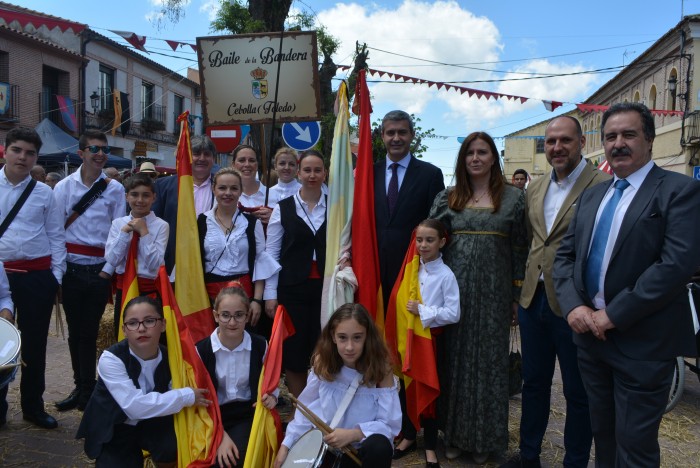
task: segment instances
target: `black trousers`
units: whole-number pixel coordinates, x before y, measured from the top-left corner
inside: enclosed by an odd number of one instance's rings
[[[382,468],[390,468],[392,463],[393,450],[393,446],[389,439],[382,435],[378,434],[373,434],[363,441],[358,449],[358,454],[363,467]],[[341,462],[341,468],[357,468],[357,464],[347,456],[343,455]]]
[[[43,394],[45,389],[46,348],[49,325],[57,291],[59,285],[51,270],[43,270],[24,273],[8,273],[12,299],[17,309],[16,324],[21,333],[22,344],[21,349],[22,359],[26,365],[21,368],[21,376],[20,387],[22,412],[29,413],[44,410]],[[7,411],[6,398],[9,385],[0,390],[0,410]]]
[[[96,344],[100,321],[111,293],[111,280],[99,277],[103,264],[91,265],[80,265],[68,263],[62,286],[63,294],[63,302],[68,328],[69,336],[68,341],[75,386],[81,390],[81,400],[89,398],[96,383]]]
[[[142,450],[147,450],[150,454],[153,461],[165,463],[177,461],[177,442],[174,428],[173,415],[142,420],[135,426],[124,424],[115,425],[112,439],[102,446],[102,450],[96,461],[95,468],[142,468],[144,459]]]

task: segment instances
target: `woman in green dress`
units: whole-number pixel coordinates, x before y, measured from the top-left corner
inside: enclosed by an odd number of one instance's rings
[[[493,139],[486,133],[476,132],[469,135],[460,146],[455,169],[455,185],[438,194],[429,217],[439,219],[447,226],[451,242],[444,253],[444,261],[456,275],[460,289],[461,318],[459,323],[446,327],[439,343],[439,369],[441,393],[438,403],[438,413],[448,447],[446,457],[455,459],[463,450],[471,452],[475,462],[482,464],[493,454],[504,455],[508,445],[508,382],[509,330],[515,316],[527,257],[527,239],[525,221],[525,200],[523,191],[506,183]]]

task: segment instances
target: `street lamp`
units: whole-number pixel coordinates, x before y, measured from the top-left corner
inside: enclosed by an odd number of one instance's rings
[[[673,75],[669,78],[668,83],[668,85],[670,93],[674,96],[681,99],[686,99],[686,93],[677,93],[678,83],[677,76]]]
[[[95,90],[93,92],[90,97],[91,103],[93,110],[93,114],[96,114],[99,106],[100,97]]]

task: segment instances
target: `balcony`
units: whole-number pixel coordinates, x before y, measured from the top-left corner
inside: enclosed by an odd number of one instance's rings
[[[6,106],[4,106],[4,111],[0,109],[0,124],[7,124],[17,122],[19,121],[19,86],[3,83],[0,86],[0,102],[6,102]],[[7,93],[6,89],[9,89],[9,93]]]
[[[700,111],[693,111],[685,116],[685,122],[684,135],[682,135],[683,140],[685,145],[692,145],[694,146],[700,144]]]

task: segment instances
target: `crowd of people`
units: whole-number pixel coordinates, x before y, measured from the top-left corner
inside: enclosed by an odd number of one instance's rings
[[[534,180],[523,170],[507,183],[493,138],[483,132],[473,132],[462,143],[456,158],[454,185],[445,189],[442,170],[410,154],[415,133],[411,117],[403,111],[390,111],[381,122],[386,158],[375,163],[374,203],[378,259],[385,311],[414,232],[421,300],[399,304],[434,332],[440,392],[434,414],[422,414],[426,467],[440,467],[436,443],[441,429],[448,460],[469,451],[476,464],[504,457],[508,448],[509,340],[511,326],[521,325],[523,385],[519,451],[503,467],[537,467],[547,425],[555,361],[559,360],[566,401],[564,466],[587,467],[593,440],[597,467],[659,466],[658,430],[670,385],[675,356],[698,354],[684,286],[700,264],[700,245],[691,237],[700,224],[700,182],[658,167],[653,163],[654,118],[644,105],[624,103],[612,106],[602,117],[601,136],[613,178],[597,170],[581,154],[586,138],[577,119],[566,115],[552,119],[545,131],[545,154],[552,171]],[[367,466],[385,467],[417,448],[417,429],[407,416],[407,393],[383,336],[362,304],[343,304],[321,327],[322,275],[326,259],[327,176],[323,155],[312,149],[299,155],[285,147],[273,159],[280,182],[268,190],[259,179],[257,149],[244,144],[233,150],[233,165],[212,173],[216,148],[206,135],[191,138],[194,199],[204,276],[217,328],[196,346],[216,389],[216,398],[202,389],[171,389],[166,350],[158,341],[165,321],[160,303],[152,298],[158,267],[165,265],[172,281],[177,282],[175,258],[178,182],[174,176],[155,180],[145,170],[121,183],[102,173],[111,149],[104,134],[88,130],[79,140],[80,169],[57,183],[54,189],[32,180],[41,140],[33,130],[12,129],[6,137],[6,163],[0,173],[0,317],[16,323],[22,334],[21,408],[25,419],[45,429],[56,428],[56,419],[46,412],[43,398],[46,343],[51,312],[57,299],[64,303],[75,389],[55,406],[58,411],[85,410],[78,436],[85,439],[85,452],[101,466],[137,466],[144,448],[161,467],[176,461],[172,416],[186,406],[219,403],[226,434],[216,453],[219,466],[230,466],[244,459],[262,363],[277,305],[285,305],[297,333],[284,343],[283,366],[288,391],[334,429],[323,439],[331,448],[353,450],[341,458],[344,467],[356,456]],[[98,324],[111,295],[113,275],[117,277],[114,332],[125,337],[95,359]],[[120,287],[129,243],[138,235],[138,279],[141,295],[122,308]],[[298,411],[288,426],[275,465],[280,467],[312,423]],[[5,424],[7,386],[0,390],[0,425]],[[263,405],[275,407],[279,392],[262,396]]]

